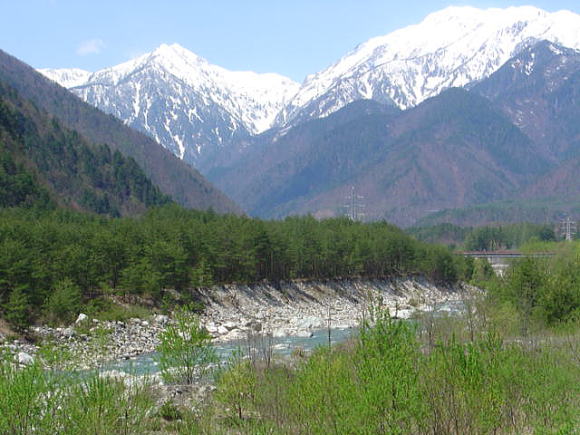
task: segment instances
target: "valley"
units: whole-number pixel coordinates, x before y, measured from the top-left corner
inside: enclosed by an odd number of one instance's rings
[[[7,2],[0,54],[0,434],[233,434],[362,433],[367,434],[576,433],[580,427],[580,244],[577,224],[580,213],[580,12],[524,6],[485,9],[454,5],[435,12],[427,5],[333,2],[228,3],[192,2],[130,4],[104,0],[96,7],[77,2],[40,2],[33,8]],[[296,71],[309,64],[308,75],[299,83]],[[347,52],[355,35],[364,41]]]

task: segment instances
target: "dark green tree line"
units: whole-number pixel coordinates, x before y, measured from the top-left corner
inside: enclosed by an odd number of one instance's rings
[[[265,221],[238,216],[188,210],[172,205],[152,210],[141,218],[111,218],[61,210],[50,211],[7,209],[0,212],[0,305],[7,311],[13,292],[20,291],[18,301],[28,300],[28,312],[34,317],[55,306],[55,301],[73,301],[79,307],[74,288],[85,298],[104,289],[120,293],[145,294],[155,299],[161,298],[164,289],[173,289],[183,292],[195,287],[227,283],[254,283],[264,280],[275,281],[295,279],[328,279],[360,277],[388,277],[411,274],[421,274],[439,282],[450,283],[461,277],[464,260],[451,254],[447,249],[434,247],[414,240],[392,225],[382,222],[363,224],[342,218],[319,221],[311,217],[291,217],[281,221]]]

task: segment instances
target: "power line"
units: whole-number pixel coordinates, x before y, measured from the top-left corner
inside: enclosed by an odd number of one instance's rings
[[[366,206],[363,201],[365,200],[364,196],[357,194],[355,186],[353,185],[350,193],[345,199],[346,202],[344,206],[345,210],[345,215],[349,217],[353,221],[361,220],[366,214],[362,212]]]
[[[566,241],[572,241],[577,231],[577,225],[576,221],[573,221],[570,217],[566,217],[568,218],[562,220],[560,223],[560,231],[564,236]]]

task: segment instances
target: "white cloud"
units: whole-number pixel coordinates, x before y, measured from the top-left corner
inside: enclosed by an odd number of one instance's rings
[[[103,40],[96,38],[94,39],[86,40],[80,43],[77,48],[76,53],[80,56],[85,56],[91,54],[96,54],[100,53],[105,46]]]

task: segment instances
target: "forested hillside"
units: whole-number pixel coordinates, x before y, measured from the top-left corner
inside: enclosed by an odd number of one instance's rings
[[[563,215],[570,215],[574,216],[580,213],[580,201],[573,198],[566,200],[558,198],[550,199],[508,200],[496,201],[484,204],[479,204],[457,209],[446,209],[426,216],[415,223],[416,227],[425,227],[443,223],[448,223],[459,225],[481,226],[512,222],[529,222],[539,224],[559,222]],[[570,188],[570,190],[576,189],[575,184],[567,185],[558,183],[558,187],[563,190]],[[578,173],[569,173],[570,177]]]
[[[132,158],[126,158],[118,151],[112,151],[107,144],[96,145],[90,143],[77,132],[63,127],[61,123],[18,95],[14,89],[0,83],[0,207],[11,207],[21,205],[45,207],[58,204],[78,209],[116,216],[142,212],[148,207],[166,203],[171,200],[155,187]]]
[[[172,197],[177,202],[187,207],[199,209],[213,209],[219,212],[230,212],[241,213],[241,209],[208,182],[199,172],[180,160],[150,138],[124,125],[122,121],[104,113],[82,101],[67,90],[46,78],[29,66],[0,50],[0,81],[15,89],[22,97],[29,100],[37,107],[59,120],[61,126],[76,131],[90,142],[100,144],[107,143],[112,152],[117,151],[127,157],[132,157],[161,192]]]

